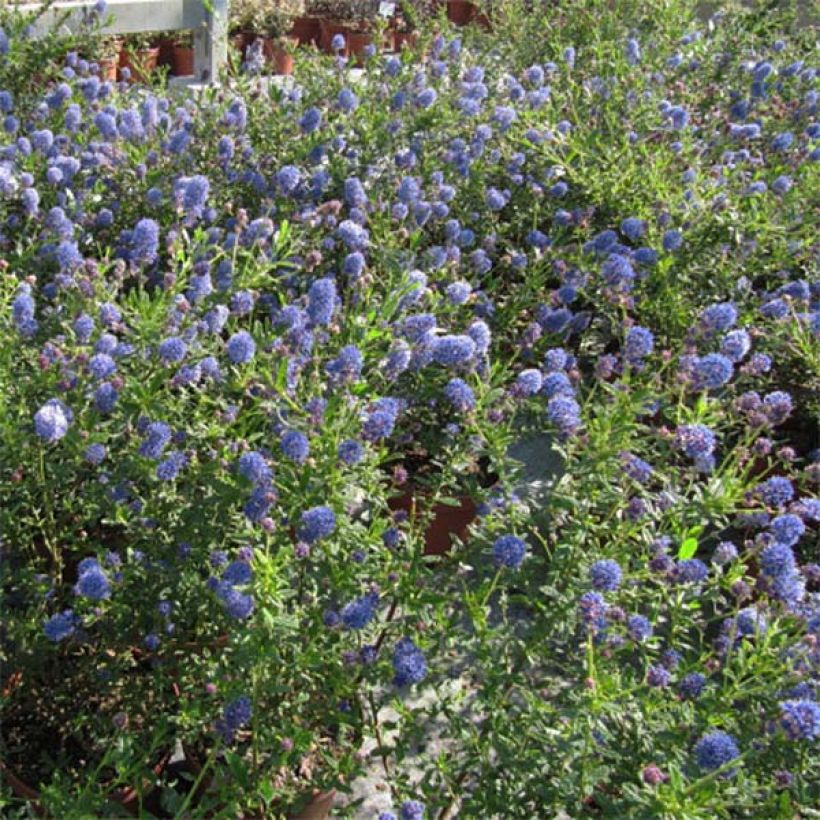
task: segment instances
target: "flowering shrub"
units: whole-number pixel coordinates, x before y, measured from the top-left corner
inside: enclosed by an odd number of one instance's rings
[[[782,16],[736,11],[699,24],[676,5],[619,11],[562,9],[572,23],[560,29],[510,3],[493,10],[498,34],[429,35],[417,54],[374,55],[358,79],[343,58],[309,57],[288,89],[243,76],[218,90],[187,97],[99,80],[97,66],[71,52],[61,77],[32,102],[0,90],[6,133],[0,152],[2,299],[0,363],[0,529],[4,559],[4,769],[37,789],[46,814],[104,817],[128,787],[143,810],[161,816],[287,816],[317,789],[349,790],[369,763],[364,740],[373,738],[397,816],[706,815],[792,815],[816,803],[817,704],[817,484],[818,290],[813,227],[805,211],[820,156],[815,70],[806,65],[807,36]],[[547,487],[530,492],[509,447],[530,432],[546,433],[561,468]],[[424,548],[441,508],[478,511],[440,559]],[[444,752],[418,760],[411,751],[441,724]],[[12,780],[1,798],[13,810]]]

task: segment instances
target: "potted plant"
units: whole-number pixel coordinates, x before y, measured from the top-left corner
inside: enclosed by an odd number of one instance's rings
[[[275,74],[290,75],[293,71],[293,49],[300,43],[290,35],[294,19],[302,4],[296,0],[275,0],[267,5],[265,18],[262,24],[265,42],[264,53],[269,62],[273,64]]]
[[[320,19],[312,10],[312,4],[305,0],[293,0],[293,4],[296,8],[290,35],[297,41],[299,46],[318,46],[320,38]]]
[[[115,36],[100,37],[97,60],[100,67],[100,78],[104,80],[116,81],[117,77],[117,73],[120,62],[123,43],[122,38]]]
[[[321,16],[321,47],[328,53],[334,53],[338,50],[345,57],[355,56],[361,58],[366,47],[373,42],[373,31],[379,5],[369,0],[318,0],[313,7]],[[334,49],[339,37],[345,38],[341,49]]]
[[[120,59],[120,69],[127,68],[131,71],[130,82],[147,82],[153,72],[157,68],[160,49],[155,45],[156,39],[151,33],[140,32],[128,35],[125,39]]]
[[[418,38],[418,34],[423,23],[434,15],[436,4],[435,0],[400,0],[394,20],[395,27],[394,36],[395,50],[400,51],[405,47],[415,48]]]
[[[447,5],[447,9],[448,19],[456,25],[461,26],[467,25],[474,20],[478,12],[476,5],[470,0],[448,0]]]
[[[191,31],[180,31],[175,34],[173,41],[173,54],[172,69],[174,76],[190,76],[194,74],[194,59],[193,36]]]

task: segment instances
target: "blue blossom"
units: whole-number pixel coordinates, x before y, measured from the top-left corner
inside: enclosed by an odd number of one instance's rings
[[[349,88],[343,88],[340,92],[337,98],[338,107],[344,112],[348,113],[354,110],[358,107],[359,103],[358,97]]]
[[[308,297],[309,301],[307,311],[310,318],[315,324],[322,325],[329,324],[336,306],[337,294],[335,282],[330,277],[315,281],[310,289]]]
[[[404,637],[399,640],[394,649],[392,662],[395,675],[393,681],[396,686],[402,686],[415,684],[420,682],[427,676],[427,666],[425,658],[421,651],[410,638]]]
[[[573,434],[581,426],[580,407],[576,401],[569,395],[557,395],[549,400],[547,408],[547,417],[550,422],[555,425],[563,437],[567,437]]]
[[[454,378],[448,382],[444,389],[444,395],[457,412],[464,413],[470,412],[475,408],[476,402],[474,394],[471,388],[462,379]]]
[[[797,699],[785,701],[779,704],[781,711],[780,724],[789,739],[796,741],[801,740],[815,741],[820,738],[820,705],[810,699]]]
[[[133,230],[131,238],[131,259],[136,262],[151,263],[156,259],[159,240],[159,225],[152,219],[145,218],[138,221]]]
[[[179,451],[171,451],[166,458],[157,465],[156,474],[159,479],[165,481],[170,481],[176,478],[179,473],[186,465],[188,460],[185,454]]]
[[[158,353],[160,360],[167,364],[179,362],[187,355],[187,346],[184,340],[179,337],[169,337],[162,341],[158,347]]]
[[[676,432],[676,446],[688,456],[694,459],[712,454],[716,445],[716,438],[713,432],[706,426],[699,424],[679,426]]]
[[[782,476],[774,476],[756,486],[755,492],[768,507],[782,507],[794,498],[794,488],[790,480]]]
[[[340,443],[337,452],[339,460],[348,465],[353,465],[361,461],[364,455],[364,449],[360,443],[353,439],[347,439]]]
[[[403,802],[400,808],[400,820],[424,820],[425,812],[426,808],[424,804],[419,801],[413,800],[410,800]]]
[[[644,616],[637,614],[630,616],[627,620],[627,627],[630,637],[637,642],[642,642],[653,634],[653,629],[651,624],[648,619]]]
[[[748,333],[742,329],[728,332],[721,341],[720,352],[734,363],[740,362],[747,355],[751,348],[751,339]]]
[[[726,331],[734,325],[738,316],[736,307],[731,303],[716,303],[704,309],[700,316],[700,324],[703,329],[710,332],[717,332]]]
[[[657,688],[664,688],[669,685],[671,677],[669,670],[662,666],[654,665],[650,665],[647,671],[647,685]]]
[[[288,430],[282,437],[280,444],[280,448],[285,456],[298,464],[303,464],[309,456],[310,448],[309,442],[306,436],[300,432],[295,430]]]
[[[654,346],[654,336],[648,329],[638,326],[631,327],[627,335],[624,350],[624,355],[627,361],[633,363],[641,361],[642,359],[652,353]]]
[[[171,430],[169,426],[162,422],[154,422],[149,424],[145,432],[145,437],[138,451],[141,456],[152,459],[158,460],[171,439]]]
[[[254,600],[252,595],[240,592],[228,583],[220,583],[217,590],[217,594],[226,613],[230,616],[238,620],[245,620],[253,613],[254,607]]]
[[[67,609],[62,612],[52,615],[44,624],[44,633],[49,640],[53,642],[59,642],[69,637],[75,633],[78,621],[77,617],[72,609]]]
[[[517,569],[522,563],[527,551],[527,545],[523,540],[513,535],[505,535],[500,537],[494,542],[493,549],[493,558],[496,566]]]
[[[78,568],[79,575],[74,590],[77,595],[95,600],[103,600],[110,597],[110,585],[107,577],[97,562],[93,561],[90,565],[86,564],[84,568],[82,564]]]
[[[59,399],[48,399],[34,415],[34,426],[36,434],[47,443],[52,443],[58,441],[66,435],[74,417],[73,411]]]
[[[262,454],[256,451],[249,451],[241,456],[238,463],[238,471],[243,477],[257,485],[270,483],[272,476],[272,471]]]
[[[232,335],[228,341],[226,347],[228,358],[235,364],[245,364],[251,361],[255,355],[256,347],[255,342],[251,334],[243,330]]]
[[[677,562],[672,572],[672,576],[675,582],[682,584],[689,583],[699,583],[705,580],[708,576],[709,569],[705,563],[699,559],[685,559]]]
[[[362,629],[374,618],[379,601],[379,594],[375,593],[369,593],[350,602],[343,607],[340,613],[341,622],[349,629]]]
[[[791,513],[787,513],[774,518],[769,525],[769,529],[776,541],[781,544],[791,547],[797,543],[805,532],[806,528],[800,517]]]
[[[683,677],[678,684],[678,690],[684,699],[695,700],[700,697],[706,685],[706,679],[701,673],[693,672]]]
[[[90,463],[96,466],[100,464],[105,460],[107,453],[106,447],[100,443],[89,444],[84,453],[85,459]]]
[[[225,569],[222,575],[222,580],[227,583],[233,586],[243,586],[251,583],[253,577],[253,573],[251,567],[246,561],[240,560],[233,560]]]
[[[730,735],[722,731],[714,731],[700,738],[695,747],[695,752],[697,764],[702,770],[711,771],[719,768],[738,758],[740,753],[736,740]]]
[[[104,379],[112,375],[116,372],[117,368],[116,364],[111,356],[103,353],[99,353],[91,357],[88,363],[89,370],[93,377],[97,379]]]
[[[609,559],[603,559],[594,563],[589,570],[590,581],[594,589],[601,591],[616,591],[620,585],[622,577],[622,571],[620,566],[616,561]]]
[[[513,389],[513,393],[518,396],[525,397],[535,396],[542,388],[544,383],[544,379],[542,373],[536,369],[527,369],[518,373]]]
[[[300,539],[311,545],[321,539],[327,537],[333,533],[336,527],[336,518],[332,510],[326,506],[317,506],[302,513],[301,520],[301,526],[298,534]]]
[[[692,365],[693,385],[698,389],[715,389],[725,385],[733,376],[733,365],[731,360],[722,354],[715,353],[706,355],[697,359]]]

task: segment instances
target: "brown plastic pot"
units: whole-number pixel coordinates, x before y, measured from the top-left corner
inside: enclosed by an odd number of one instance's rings
[[[194,49],[190,47],[175,45],[173,51],[173,58],[172,71],[175,76],[180,77],[192,76],[194,73]]]
[[[425,542],[424,555],[439,556],[449,553],[453,546],[453,537],[457,536],[462,541],[466,539],[469,525],[476,519],[477,507],[472,497],[464,495],[456,498],[458,506],[436,503],[432,509],[432,517],[425,532]],[[389,500],[388,505],[392,511],[402,510],[411,515],[428,512],[430,498],[422,492],[410,490]]]
[[[130,53],[124,50],[121,55],[120,64],[120,69],[129,68],[131,72],[130,79],[130,83],[141,82],[146,82],[150,79],[150,75],[156,70],[158,64],[159,52],[159,47],[154,47],[149,49],[139,50]]]
[[[295,18],[289,37],[296,39],[298,46],[318,46],[320,41],[321,34],[320,19],[316,17],[303,16]]]
[[[477,7],[469,0],[448,0],[447,11],[449,20],[456,25],[462,26],[467,25],[473,21],[477,13]]]

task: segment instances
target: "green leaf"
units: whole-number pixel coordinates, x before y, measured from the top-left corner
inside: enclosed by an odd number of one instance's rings
[[[693,557],[698,548],[698,540],[694,537],[689,537],[683,541],[678,551],[678,559],[685,560]]]

